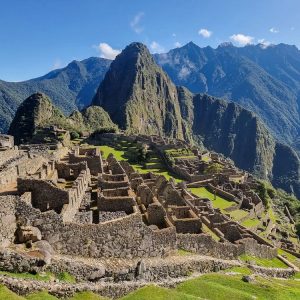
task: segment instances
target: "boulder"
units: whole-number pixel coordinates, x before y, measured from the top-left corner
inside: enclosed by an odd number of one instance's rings
[[[35,242],[39,241],[43,238],[42,237],[40,230],[36,227],[30,226],[20,226],[17,230],[16,234],[17,242],[21,243],[25,243],[30,241]]]

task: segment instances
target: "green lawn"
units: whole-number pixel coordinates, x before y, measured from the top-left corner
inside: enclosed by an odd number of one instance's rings
[[[232,218],[237,221],[238,221],[247,216],[248,214],[248,212],[244,210],[238,209],[236,210],[235,210],[229,213]]]
[[[24,300],[24,298],[19,296],[11,291],[9,289],[2,285],[0,285],[0,299],[7,300]]]
[[[199,298],[192,295],[188,295],[184,293],[182,293],[173,289],[169,289],[155,286],[147,286],[142,288],[141,288],[121,298],[120,300],[167,300],[165,299],[172,300],[194,300],[199,299]]]
[[[208,274],[195,279],[189,280],[179,285],[176,290],[186,294],[193,295],[202,299],[217,300],[226,300],[230,299],[235,300],[251,300],[255,299],[274,300],[291,300],[300,299],[300,282],[293,280],[287,280],[265,279],[259,276],[254,283],[246,283],[241,280],[241,275],[231,276],[220,274]]]
[[[152,157],[146,168],[144,166],[137,164],[132,164],[132,165],[135,169],[137,171],[141,173],[145,173],[152,172],[152,173],[165,176],[168,180],[172,177],[177,182],[183,181],[175,175],[171,173],[166,170],[158,157]],[[103,153],[103,157],[106,158],[111,153],[114,155],[117,160],[124,160],[128,161],[128,159],[126,156],[126,146],[121,147],[125,150],[118,150],[112,147],[108,146],[99,146],[100,149]],[[133,147],[131,146],[127,146],[131,148]],[[153,165],[153,168],[150,166]],[[159,166],[160,165],[159,169],[157,166]]]
[[[238,257],[243,261],[247,262],[251,261],[255,262],[256,265],[264,267],[277,268],[288,268],[288,266],[279,259],[276,257],[272,259],[265,259],[252,256],[248,255],[242,255]]]
[[[256,218],[252,219],[248,219],[242,222],[241,224],[246,227],[248,228],[252,228],[258,226],[260,224],[260,220]]]
[[[282,255],[284,257],[293,264],[299,268],[300,268],[300,259],[293,255],[281,249],[278,249],[278,254]]]
[[[103,297],[102,297],[94,293],[90,292],[86,292],[88,291],[84,292],[81,292],[77,293],[72,297],[67,300],[103,300],[108,299]]]
[[[54,275],[50,273],[40,274],[21,273],[13,273],[4,271],[0,271],[0,275],[5,275],[16,278],[30,279],[37,280],[45,281],[49,281],[50,279],[55,277]]]
[[[204,187],[199,187],[201,188],[190,188],[191,192],[199,197],[203,198],[207,198],[211,200],[213,204],[214,208],[218,208],[222,210],[223,210],[236,204],[235,202],[229,201],[225,199],[218,196],[216,196],[216,201],[214,198],[214,194],[209,191]]]
[[[26,300],[57,300],[58,298],[53,296],[49,294],[45,291],[40,291],[42,292],[33,293],[27,296],[26,295]]]
[[[252,271],[247,267],[240,267],[236,266],[238,267],[233,267],[229,269],[224,270],[224,272],[230,272],[239,273],[244,275],[248,275],[252,274]]]

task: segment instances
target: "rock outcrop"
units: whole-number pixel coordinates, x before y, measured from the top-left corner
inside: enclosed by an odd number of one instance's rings
[[[9,133],[15,137],[16,144],[31,142],[34,136],[42,135],[41,130],[52,125],[66,130],[80,132],[86,131],[91,132],[104,128],[117,128],[108,115],[101,107],[92,106],[82,111],[74,111],[71,116],[67,117],[56,107],[52,103],[49,97],[41,93],[35,93],[26,99],[19,107],[9,129]]]
[[[132,43],[124,49],[122,53],[113,61],[93,100],[93,104],[102,106],[109,114],[112,120],[121,128],[133,133],[148,134],[157,134],[182,139],[183,137],[182,121],[176,87],[158,65],[154,61],[146,46],[140,43]]]

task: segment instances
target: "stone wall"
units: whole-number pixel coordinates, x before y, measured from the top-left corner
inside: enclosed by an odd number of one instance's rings
[[[223,243],[215,241],[210,235],[204,234],[177,234],[177,246],[178,248],[197,253],[204,255],[212,256],[217,258],[230,259],[235,259],[239,256],[239,251],[238,246],[230,243]]]
[[[32,192],[32,203],[33,207],[40,209],[41,211],[54,210],[58,213],[60,213],[64,205],[70,203],[70,195],[68,191],[61,189],[55,185],[51,182],[46,181],[37,179],[23,178],[18,178],[17,183],[19,193],[22,194],[26,192]]]
[[[99,224],[77,224],[68,222],[64,223],[61,215],[56,214],[54,211],[50,211],[42,213],[36,209],[27,204],[23,201],[18,201],[17,213],[18,219],[23,221],[27,225],[32,225],[38,227],[42,234],[42,238],[48,241],[58,253],[90,257],[120,257],[125,258],[159,256],[165,255],[176,248],[176,237],[175,228],[168,228],[160,230],[153,230],[144,224],[141,214],[134,213],[126,217],[109,221]]]
[[[277,249],[271,247],[267,245],[259,244],[255,239],[251,238],[246,238],[239,241],[238,240],[239,251],[239,255],[246,254],[252,256],[254,256],[267,259],[272,259],[276,257],[277,255]]]
[[[223,190],[213,186],[213,185],[209,183],[207,186],[207,189],[212,193],[217,193],[215,194],[230,201],[235,201],[233,202],[239,203],[239,202],[234,195],[231,194]]]
[[[14,149],[9,149],[4,151],[0,151],[0,165],[13,158],[19,156],[20,153],[18,149],[16,148]]]
[[[97,173],[102,173],[103,171],[102,159],[101,154],[98,148],[85,149],[79,148],[74,149],[74,153],[70,153],[69,158],[70,163],[73,163],[86,162],[90,171],[92,175],[96,176],[99,174]]]
[[[16,224],[15,209],[16,197],[14,196],[0,196],[0,247],[6,247],[13,243],[15,238],[14,234],[16,230]]]

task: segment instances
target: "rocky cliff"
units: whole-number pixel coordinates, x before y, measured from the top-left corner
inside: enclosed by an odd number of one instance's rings
[[[91,132],[103,128],[117,128],[108,115],[101,107],[92,106],[82,111],[74,111],[68,118],[56,107],[52,103],[49,97],[41,93],[35,93],[29,97],[20,105],[10,126],[9,130],[9,134],[14,135],[16,144],[31,142],[34,136],[41,133],[42,129],[49,126],[54,125],[66,130],[79,132],[87,131]]]
[[[128,132],[144,134],[155,134],[164,135],[181,139],[183,138],[182,122],[179,103],[176,88],[169,78],[154,61],[146,46],[140,43],[132,43],[123,50],[112,63],[93,100],[93,104],[102,106],[110,115],[111,119],[121,128]]]

